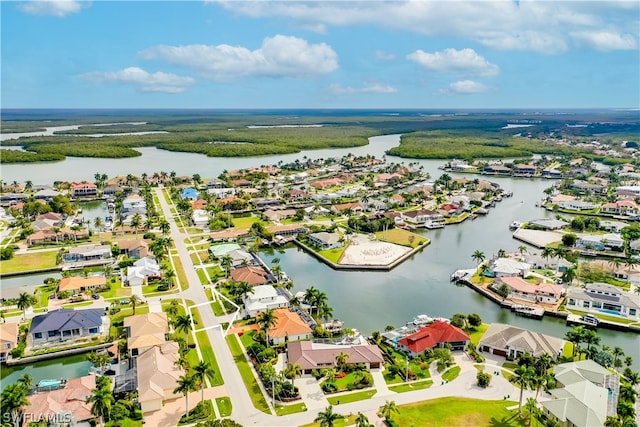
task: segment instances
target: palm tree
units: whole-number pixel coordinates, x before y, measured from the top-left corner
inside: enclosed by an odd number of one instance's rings
[[[109,416],[111,412],[112,405],[114,404],[114,399],[112,394],[110,388],[106,387],[101,387],[93,390],[91,396],[88,397],[87,402],[92,403],[91,412],[95,416],[99,417],[101,426],[104,426],[104,422]]]
[[[587,329],[584,332],[582,339],[587,345],[587,354],[591,355],[591,347],[592,345],[596,346],[599,345],[600,341],[600,337],[597,335],[596,331]]]
[[[183,375],[177,380],[178,386],[173,391],[173,393],[181,393],[185,396],[186,410],[187,417],[189,413],[188,396],[189,393],[196,390],[196,377],[188,375]]]
[[[527,251],[527,247],[524,245],[522,245],[518,247],[518,251],[522,254],[526,253]]]
[[[635,389],[631,384],[622,382],[620,385],[619,390],[619,399],[624,401],[628,401],[635,402],[638,393]]]
[[[347,361],[349,357],[349,354],[342,352],[340,352],[335,358],[336,362],[336,366],[341,370],[344,371],[346,367]]]
[[[371,425],[368,419],[363,413],[359,412],[358,411],[357,417],[355,421],[356,422],[355,426],[358,427],[370,427]]]
[[[297,364],[288,363],[286,368],[285,371],[285,376],[290,379],[291,379],[292,387],[295,388],[294,382],[295,378],[301,375],[302,373],[301,365]]]
[[[133,311],[133,315],[137,314],[136,313],[136,309],[137,305],[142,303],[143,302],[140,297],[139,298],[136,294],[132,294],[128,302],[132,307]]]
[[[387,419],[391,419],[392,414],[395,413],[399,413],[399,409],[396,404],[395,401],[385,401],[385,404],[379,408],[379,413],[383,418]]]
[[[178,314],[179,310],[179,306],[180,304],[178,300],[177,299],[173,299],[170,303],[166,310],[167,314],[171,317],[173,318],[174,317]]]
[[[574,267],[569,267],[567,268],[566,268],[562,275],[562,280],[566,283],[571,284],[576,277],[576,268]]]
[[[537,400],[533,398],[528,398],[526,402],[525,407],[528,411],[529,413],[529,427],[531,426],[533,417],[537,411]]]
[[[137,237],[138,228],[139,228],[142,222],[142,218],[140,214],[138,213],[136,213],[132,218],[131,222],[131,226],[135,228],[134,229],[136,237]]]
[[[170,225],[168,221],[164,219],[160,221],[159,226],[160,230],[162,233],[162,234],[166,236],[169,233],[170,229]]]
[[[253,288],[247,281],[243,281],[235,284],[232,289],[232,293],[236,296],[236,302],[241,302],[245,299],[247,295],[253,293]]]
[[[96,217],[94,221],[94,225],[97,230],[101,230],[104,224],[102,218],[98,216],[99,217]]]
[[[36,304],[37,302],[36,298],[32,295],[26,292],[20,293],[16,303],[18,309],[23,310],[23,319],[26,320],[26,309]]]
[[[200,384],[201,394],[201,403],[204,399],[204,384],[206,379],[213,381],[215,374],[215,370],[213,370],[208,362],[204,361],[200,361],[193,369],[195,378],[197,379]]]
[[[275,314],[273,309],[268,309],[261,313],[260,313],[256,321],[263,331],[264,329],[266,343],[268,347],[270,343],[268,333],[269,329],[273,326],[277,324],[278,320]]]
[[[24,387],[27,391],[33,387],[34,386],[34,382],[33,378],[30,374],[26,373],[22,375],[21,375],[19,379],[18,378],[17,383]]]
[[[583,340],[585,332],[585,328],[582,326],[574,326],[570,331],[566,332],[565,337],[566,340],[574,344],[572,356],[573,354],[574,358],[576,354],[579,350],[579,345]]]
[[[15,383],[13,384],[8,384],[2,391],[0,397],[0,401],[2,401],[2,414],[10,414],[10,420],[19,420],[23,407],[30,405],[30,401],[26,397],[28,392],[22,384]]]
[[[333,427],[338,419],[342,418],[342,416],[333,412],[332,406],[331,405],[323,411],[319,412],[317,417],[314,420],[314,422],[319,422],[321,427]]]
[[[532,379],[535,376],[535,372],[533,368],[526,366],[518,366],[514,371],[514,376],[509,379],[509,383],[510,382],[520,387],[520,393],[518,410],[518,414],[521,415],[522,403],[524,389],[527,388],[528,389]]]
[[[233,263],[233,259],[232,257],[228,255],[224,255],[221,260],[220,263],[221,266],[225,272],[227,278],[229,277],[229,273],[232,265]]]
[[[478,265],[482,264],[482,263],[485,259],[485,253],[479,250],[476,250],[472,255],[472,259],[478,263]]]
[[[185,335],[185,341],[188,348],[189,344],[189,335],[192,329],[192,322],[189,316],[185,314],[181,314],[183,315],[179,315],[174,319],[173,324],[174,329],[178,332],[183,332]]]
[[[544,247],[541,253],[541,256],[547,260],[554,255],[554,249],[551,247],[545,246],[547,247]]]

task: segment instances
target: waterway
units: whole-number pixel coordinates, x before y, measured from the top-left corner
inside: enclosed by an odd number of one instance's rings
[[[366,334],[376,330],[384,330],[386,325],[400,326],[419,314],[448,317],[456,313],[479,313],[484,322],[502,322],[561,337],[569,330],[561,319],[546,317],[541,321],[520,317],[484,298],[471,289],[454,285],[449,282],[449,276],[455,269],[472,267],[474,263],[470,255],[476,250],[482,250],[488,258],[500,250],[515,251],[522,243],[513,239],[508,226],[513,220],[524,221],[551,216],[548,212],[534,205],[543,195],[543,190],[551,185],[552,181],[536,179],[489,177],[508,191],[513,191],[513,197],[504,199],[485,217],[437,230],[427,230],[422,233],[432,240],[430,246],[389,272],[335,271],[296,248],[285,249],[272,255],[262,252],[267,263],[275,256],[280,257],[283,270],[295,281],[294,291],[303,291],[312,285],[326,293],[335,317]],[[399,144],[399,134],[373,137],[369,146],[341,149],[317,150],[289,155],[246,158],[210,158],[198,154],[170,152],[153,148],[141,148],[142,157],[123,159],[68,158],[61,162],[36,164],[2,165],[2,179],[6,182],[31,180],[36,184],[48,184],[56,180],[91,180],[95,172],[106,173],[110,176],[174,171],[179,175],[199,174],[203,177],[216,177],[225,170],[292,161],[303,157],[314,158],[338,157],[349,153],[382,157],[385,151]],[[622,347],[628,355],[634,356],[634,369],[640,368],[640,334],[598,329],[603,344]],[[417,160],[434,179],[443,173],[436,168],[444,163],[437,160]],[[408,163],[415,160],[389,157],[387,161]],[[66,371],[60,375],[71,377]]]
[[[16,382],[22,374],[28,374],[32,376],[35,384],[44,379],[50,379],[75,378],[87,375],[92,365],[87,359],[86,354],[80,354],[22,365],[18,365],[10,367],[3,365],[0,371],[0,389],[4,389],[8,385]]]

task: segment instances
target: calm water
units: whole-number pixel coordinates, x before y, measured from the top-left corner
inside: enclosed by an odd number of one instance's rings
[[[526,221],[551,215],[534,205],[552,181],[503,178],[491,177],[507,191],[513,191],[514,197],[505,199],[485,217],[437,230],[423,231],[432,241],[431,245],[390,272],[369,272],[335,271],[295,248],[286,249],[277,255],[283,268],[296,284],[294,292],[314,286],[326,292],[335,317],[366,334],[374,330],[383,330],[386,325],[400,326],[419,314],[448,317],[456,313],[479,313],[485,322],[498,322],[507,323],[562,337],[568,329],[562,320],[547,317],[541,321],[519,317],[487,300],[469,288],[455,286],[449,282],[449,276],[456,269],[474,266],[471,254],[476,250],[482,250],[488,258],[502,249],[514,252],[522,243],[512,239],[508,226],[513,220]],[[306,156],[312,158],[338,157],[348,153],[381,157],[386,150],[398,144],[399,135],[388,135],[373,138],[368,146],[355,148],[308,151],[291,155],[244,158],[209,158],[200,154],[174,153],[153,148],[141,148],[142,157],[130,159],[91,159],[69,158],[62,162],[42,164],[2,165],[2,179],[9,182],[31,180],[37,184],[48,184],[55,180],[93,179],[94,172],[106,173],[110,176],[174,171],[179,175],[191,175],[198,173],[204,177],[216,177],[223,171],[259,165],[293,161]],[[635,355],[635,369],[640,368],[640,335],[600,329],[599,334],[604,344],[622,347],[628,355]],[[442,172],[437,168],[443,161],[422,160],[418,162],[436,179]],[[388,161],[409,163],[414,160],[389,157]],[[268,262],[272,256],[263,254]],[[42,283],[43,277],[36,281]]]
[[[92,364],[86,358],[86,354],[79,354],[30,364],[11,367],[4,365],[0,366],[0,378],[1,382],[0,389],[4,389],[8,384],[15,383],[21,375],[26,373],[32,376],[36,385],[40,380],[49,379],[74,378],[87,375]]]

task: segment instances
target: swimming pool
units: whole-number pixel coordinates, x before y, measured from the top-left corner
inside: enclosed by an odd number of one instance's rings
[[[62,383],[61,382],[60,380],[52,379],[44,379],[37,383],[38,388],[39,387],[47,387],[58,386]]]
[[[622,316],[622,314],[618,312],[613,310],[601,309],[600,308],[599,312],[606,314],[617,316]]]

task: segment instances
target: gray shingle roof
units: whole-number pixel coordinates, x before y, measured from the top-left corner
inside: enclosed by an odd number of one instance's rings
[[[41,315],[35,316],[32,321],[30,333],[54,331],[65,331],[73,329],[83,329],[102,326],[102,318],[105,314],[104,309],[88,309],[75,311],[71,309],[60,309]]]

